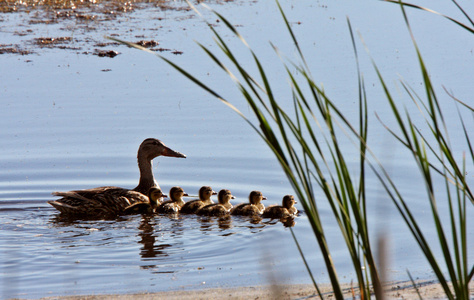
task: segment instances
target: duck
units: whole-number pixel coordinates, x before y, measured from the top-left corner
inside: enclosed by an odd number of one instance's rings
[[[181,187],[177,186],[170,188],[169,196],[171,200],[166,201],[161,204],[157,209],[157,212],[162,213],[178,213],[181,209],[185,202],[183,199],[183,196],[188,196]]]
[[[189,201],[184,204],[180,211],[180,213],[185,213],[190,214],[195,213],[202,208],[207,205],[213,204],[214,202],[211,198],[212,195],[217,195],[217,193],[209,186],[204,186],[200,188],[199,193],[199,199]]]
[[[151,187],[148,192],[148,196],[149,202],[138,202],[125,208],[124,210],[124,214],[150,214],[154,213],[157,207],[162,203],[163,197],[167,197],[167,195],[164,195],[160,189],[156,187]]]
[[[76,190],[65,192],[53,192],[53,196],[58,196],[63,198],[47,202],[63,214],[70,215],[101,216],[106,215],[119,215],[123,213],[124,209],[136,203],[149,201],[148,197],[145,195],[151,187],[160,188],[154,177],[152,167],[152,160],[159,156],[164,156],[180,158],[186,158],[186,155],[168,147],[160,140],[153,138],[147,138],[140,144],[137,155],[138,166],[140,173],[140,177],[138,185],[133,189],[129,189],[111,186],[107,186],[81,190]]]
[[[219,191],[218,196],[218,203],[212,204],[207,205],[197,211],[197,215],[204,216],[226,216],[230,211],[233,207],[233,206],[230,202],[231,199],[235,199],[236,198],[232,195],[230,190],[226,189],[223,189]]]
[[[295,200],[293,195],[285,195],[282,200],[282,204],[281,206],[277,205],[273,205],[266,208],[264,211],[262,216],[265,218],[274,218],[272,219],[287,217],[294,216],[298,214],[298,210],[293,205],[297,203]]]
[[[249,203],[243,203],[236,206],[231,212],[232,215],[237,215],[256,216],[260,215],[264,212],[265,208],[264,204],[260,201],[268,199],[259,191],[251,191],[249,195]]]

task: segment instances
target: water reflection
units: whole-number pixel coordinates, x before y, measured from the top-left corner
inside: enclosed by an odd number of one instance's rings
[[[215,222],[217,222],[217,227],[222,230],[228,230],[232,228],[233,228],[232,219],[230,216],[216,217],[207,216],[205,217],[199,217],[198,220],[201,224],[200,229],[203,232],[208,232],[213,230],[214,221]],[[236,232],[230,232],[225,235],[231,235],[235,233]]]
[[[270,225],[274,225],[280,222],[285,227],[294,227],[296,224],[295,217],[291,216],[285,216],[287,217],[282,217],[279,219],[271,219],[267,221],[264,222],[265,224]]]
[[[114,222],[120,222],[126,220],[118,216],[112,217],[83,216],[75,216],[63,214],[59,213],[60,214],[54,214],[52,218],[50,219],[50,223],[59,226],[69,226],[77,224],[81,224],[93,222],[93,223]]]
[[[137,242],[144,245],[140,250],[140,256],[143,258],[154,258],[158,256],[162,256],[166,257],[168,255],[165,250],[173,245],[167,244],[163,244],[155,246],[156,238],[154,232],[154,226],[155,224],[154,217],[147,215],[143,215],[139,226],[138,227],[139,231],[138,235],[141,239]]]
[[[280,223],[285,227],[294,227],[296,224],[295,217],[283,217],[279,219],[264,219],[259,216],[232,216],[228,215],[223,217],[196,217],[197,221],[200,222],[199,230],[203,233],[211,232],[216,229],[222,231],[226,231],[235,227],[239,228],[246,227],[250,229],[255,233],[258,232],[266,226]],[[184,220],[187,222],[196,216],[184,216],[177,214],[168,214],[164,215],[159,214],[155,215],[140,215],[141,220],[137,229],[141,231],[137,234],[141,239],[139,242],[145,245],[153,245],[155,242],[155,232],[158,231],[162,234],[166,233],[175,238],[183,235],[184,230],[189,230],[190,225],[186,224]],[[99,231],[106,230],[112,227],[116,227],[119,222],[131,222],[139,216],[125,216],[105,219],[87,218],[73,218],[60,214],[56,214],[50,218],[49,222],[56,227],[68,227],[72,226],[76,228],[86,230],[78,235],[88,235],[90,231]],[[164,229],[162,223],[170,223]],[[226,232],[226,235],[231,235],[236,232]],[[156,224],[161,228],[155,229]],[[145,249],[150,249],[153,247],[145,247]],[[157,223],[157,219],[163,221]]]
[[[219,244],[219,237],[227,237],[235,235],[253,235],[264,231],[266,227],[281,224],[285,227],[295,226],[295,221],[293,217],[277,219],[262,218],[258,216],[251,217],[247,216],[201,217],[193,215],[166,214],[130,215],[104,220],[69,218],[60,214],[54,214],[48,222],[56,228],[61,228],[58,235],[55,235],[55,241],[62,248],[75,248],[88,247],[79,251],[97,254],[103,252],[117,255],[123,248],[115,245],[127,244],[131,246],[132,253],[127,255],[127,260],[131,261],[137,259],[139,269],[146,270],[152,273],[174,273],[186,267],[187,263],[176,259],[185,253],[193,253],[193,259],[201,260],[207,251],[200,252],[200,249],[207,249],[208,243],[197,235],[200,233],[209,237],[205,239],[215,240]],[[133,248],[133,244],[139,245]],[[101,249],[96,247],[106,247]]]
[[[122,272],[113,273],[116,279],[127,274],[132,274],[137,278],[150,275],[151,280],[155,280],[152,274],[172,274],[169,276],[191,276],[198,267],[214,265],[223,272],[231,270],[228,253],[217,251],[230,243],[234,244],[233,255],[248,257],[245,253],[253,243],[249,237],[264,231],[273,225],[279,228],[283,220],[255,218],[240,216],[210,217],[201,217],[194,215],[130,215],[107,219],[81,218],[71,218],[57,213],[44,204],[39,210],[33,210],[27,214],[23,209],[11,210],[0,210],[4,229],[8,232],[13,240],[20,232],[27,243],[25,253],[34,253],[31,257],[25,254],[23,268],[27,265],[34,271],[44,268],[40,261],[46,261],[57,277],[65,273],[76,281],[89,281],[97,271],[97,264],[110,271],[119,266]],[[39,251],[30,249],[43,249]],[[20,255],[15,252],[15,257]]]

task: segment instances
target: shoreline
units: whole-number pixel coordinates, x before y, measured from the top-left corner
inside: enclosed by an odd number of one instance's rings
[[[163,299],[176,300],[207,299],[240,299],[256,299],[260,300],[283,299],[319,299],[319,295],[317,295],[313,285],[309,284],[297,284],[295,285],[278,285],[258,286],[227,288],[216,288],[197,290],[181,290],[149,293],[117,294],[84,295],[70,296],[49,297],[41,298],[47,300],[53,299],[70,300],[99,300],[112,299],[119,300],[136,299],[140,300]],[[420,299],[417,291],[411,282],[406,281],[402,282],[393,282],[385,287],[385,295],[386,299]],[[428,299],[447,299],[440,284],[432,280],[430,281],[417,281],[416,284],[421,297]],[[343,284],[344,298],[349,298],[358,297],[358,289],[348,284]],[[323,284],[319,286],[323,295],[332,298],[331,284]],[[474,284],[470,283],[470,295],[474,298]]]

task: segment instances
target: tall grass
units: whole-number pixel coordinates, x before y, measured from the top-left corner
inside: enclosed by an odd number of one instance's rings
[[[282,8],[278,5],[285,25],[299,56],[299,62],[282,62],[289,80],[292,97],[292,109],[285,109],[273,90],[271,81],[261,61],[237,30],[227,19],[218,13],[214,12],[226,27],[247,47],[257,69],[256,74],[251,74],[220,34],[209,24],[217,45],[226,58],[226,63],[208,48],[199,44],[215,64],[224,70],[234,82],[254,114],[256,121],[249,119],[215,90],[166,58],[159,56],[188,78],[237,112],[255,131],[273,152],[304,208],[323,257],[336,299],[343,299],[343,293],[319,209],[319,201],[327,201],[347,247],[356,277],[361,299],[368,299],[373,291],[378,299],[383,297],[381,278],[374,256],[373,243],[370,238],[368,222],[366,184],[367,168],[377,176],[427,259],[449,299],[469,299],[468,285],[474,274],[474,267],[468,264],[466,214],[467,206],[474,204],[474,198],[466,177],[468,159],[456,160],[449,139],[448,132],[439,101],[418,47],[411,31],[404,7],[410,5],[402,3],[400,6],[415,47],[422,76],[426,89],[424,98],[418,96],[412,88],[402,82],[406,95],[424,111],[424,120],[430,130],[431,138],[426,137],[412,121],[413,116],[407,111],[402,113],[374,61],[373,65],[399,129],[387,128],[394,138],[410,152],[424,182],[442,253],[442,257],[436,257],[419,223],[415,218],[410,208],[410,200],[403,197],[396,184],[396,178],[392,178],[370,150],[368,142],[368,106],[363,74],[358,71],[358,117],[356,123],[351,123],[344,110],[338,107],[325,93],[323,88],[315,82],[302,51]],[[354,158],[343,146],[341,140],[355,140],[358,162],[356,170],[348,164]],[[442,224],[442,212],[437,210],[438,201],[446,201],[449,208],[448,215],[449,225]],[[469,152],[469,162],[474,162],[474,156],[469,134],[460,115]],[[437,176],[445,179],[446,193],[440,196],[434,185]],[[350,22],[347,21],[356,59],[355,64],[359,70],[359,56]],[[319,296],[323,297],[306,261],[303,254],[303,258]],[[474,110],[462,102],[460,109]],[[320,190],[325,198],[315,198]],[[447,270],[447,277],[443,271],[442,261]],[[146,50],[138,46],[124,42],[130,46]],[[457,21],[465,29],[470,27]],[[277,55],[281,55],[277,48],[273,46]]]
[[[395,139],[401,143],[412,156],[414,161],[417,165],[426,190],[427,198],[431,208],[431,212],[436,229],[438,242],[443,254],[437,258],[433,252],[434,245],[429,243],[422,230],[422,226],[416,219],[409,205],[409,199],[405,199],[397,189],[393,179],[388,176],[386,172],[376,172],[412,234],[429,263],[448,299],[469,299],[469,283],[472,279],[474,274],[474,265],[468,263],[467,232],[467,205],[474,204],[474,195],[468,183],[466,165],[470,160],[471,166],[474,161],[474,154],[468,131],[461,114],[459,116],[468,150],[467,155],[471,158],[466,158],[466,154],[458,161],[455,156],[455,149],[451,145],[449,136],[448,125],[445,120],[439,99],[432,82],[427,68],[413,34],[402,2],[402,13],[416,51],[420,70],[425,89],[425,97],[421,98],[410,86],[402,81],[402,85],[409,98],[419,107],[425,123],[429,129],[428,134],[424,134],[415,124],[410,113],[406,109],[403,113],[396,103],[375,63],[374,67],[378,75],[381,85],[384,89],[387,100],[397,121],[400,134],[396,134],[391,128],[386,127]],[[440,177],[445,182],[446,191],[443,196],[436,188],[436,180]],[[453,97],[453,101],[461,104],[461,108],[473,112],[473,108],[458,100]],[[446,214],[438,210],[439,201],[447,204],[448,210]],[[473,29],[458,21],[454,22],[474,34]],[[447,215],[449,221],[447,225],[442,223],[442,218]],[[447,270],[447,275],[445,275],[440,264],[444,263]],[[467,15],[469,21],[474,25]],[[453,284],[451,289],[449,283]]]

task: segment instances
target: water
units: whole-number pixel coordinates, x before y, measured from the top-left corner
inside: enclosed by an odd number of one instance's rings
[[[176,62],[215,87],[247,115],[250,111],[224,73],[212,65],[194,41],[216,50],[207,27],[190,12],[148,8],[119,16],[111,21],[84,23],[68,19],[55,24],[31,24],[27,13],[1,14],[0,40],[35,50],[34,54],[24,56],[7,54],[0,55],[0,150],[0,225],[1,297],[39,298],[45,296],[143,292],[266,284],[274,277],[285,283],[311,283],[288,228],[268,220],[255,224],[244,218],[232,218],[231,222],[187,216],[177,218],[130,216],[101,221],[63,220],[46,201],[53,199],[51,192],[111,185],[133,188],[137,183],[136,152],[141,141],[149,137],[159,138],[172,148],[187,155],[187,159],[159,158],[155,160],[155,176],[164,190],[178,184],[195,195],[201,185],[210,185],[216,190],[228,187],[237,198],[232,203],[244,202],[250,190],[259,189],[269,198],[266,205],[280,202],[282,196],[292,191],[273,156],[249,126],[231,110],[196,87],[160,60],[146,53],[120,46],[106,46],[121,53],[113,59],[92,55],[100,42],[109,42],[102,36],[118,34],[120,38],[131,41],[156,39],[164,49],[183,51],[181,55],[165,51],[160,53]],[[327,93],[354,115],[357,111],[355,66],[346,21],[346,14],[363,36],[388,82],[393,82],[401,74],[408,83],[418,88],[420,81],[412,48],[398,6],[368,1],[355,6],[351,3],[294,3],[284,1],[283,5],[317,78],[324,83]],[[472,105],[473,49],[471,36],[438,17],[422,12],[409,11],[415,32],[433,74],[434,81],[454,90],[457,97]],[[296,55],[273,2],[262,1],[254,3],[210,4],[236,24],[270,69],[271,78],[283,84],[273,87],[281,97],[289,96],[283,69],[277,65],[268,41],[272,41],[292,60]],[[370,222],[374,237],[381,232],[389,237],[392,257],[389,273],[392,280],[406,279],[406,267],[418,278],[433,278],[430,270],[393,207],[374,178],[368,178]],[[399,179],[402,191],[413,200],[413,208],[430,239],[435,236],[423,188],[415,169],[371,113],[371,137],[384,143],[374,143],[374,150],[389,166],[389,171]],[[342,280],[348,282],[354,279],[348,256],[329,208],[321,195],[320,206],[333,257]],[[327,282],[326,271],[306,217],[303,213],[296,221],[294,229],[317,280]],[[374,74],[365,56],[361,55],[372,110],[383,117],[388,115]],[[30,43],[35,37],[74,37],[69,47],[81,49],[38,48]],[[456,110],[446,96],[446,116],[455,129],[452,142],[460,143]],[[445,5],[434,9],[460,17],[452,7]],[[473,255],[473,230],[469,234],[469,256]],[[227,32],[224,37],[231,45],[238,45]],[[240,56],[246,57],[245,48],[238,46]],[[221,23],[213,22],[218,30],[223,30]],[[216,18],[209,13],[204,14],[212,21]],[[438,60],[447,53],[450,60]],[[436,31],[436,36],[422,34]]]

